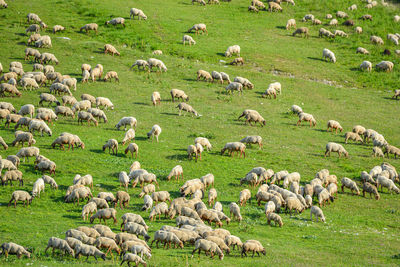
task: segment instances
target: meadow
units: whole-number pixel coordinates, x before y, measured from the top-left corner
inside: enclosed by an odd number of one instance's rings
[[[91,224],[80,217],[83,204],[64,203],[64,194],[76,174],[91,174],[94,179],[93,196],[102,191],[117,193],[121,189],[118,179],[119,171],[128,171],[133,160],[122,152],[127,147],[120,145],[117,157],[101,150],[107,139],[123,140],[124,131],[117,131],[114,126],[123,116],[134,116],[138,121],[135,143],[140,147],[138,160],[143,168],[157,175],[161,190],[168,190],[173,198],[179,197],[179,188],[185,181],[165,180],[171,169],[178,164],[183,166],[185,180],[199,178],[208,173],[214,174],[218,198],[228,215],[228,203],[239,201],[239,191],[249,187],[253,197],[258,190],[238,183],[253,167],[261,166],[276,171],[300,172],[302,185],[313,179],[316,172],[325,168],[339,178],[350,177],[361,187],[360,173],[386,161],[399,168],[398,159],[372,157],[372,144],[345,144],[343,134],[357,124],[379,131],[391,145],[400,146],[398,102],[391,99],[399,79],[398,57],[394,52],[396,46],[385,39],[387,33],[395,33],[398,28],[392,17],[400,11],[394,2],[388,7],[379,6],[366,10],[362,1],[334,0],[330,1],[298,0],[295,6],[282,4],[283,13],[260,12],[256,14],[246,11],[250,1],[223,2],[219,5],[200,6],[187,0],[144,1],[38,0],[25,1],[13,0],[7,9],[0,9],[0,61],[6,70],[11,61],[22,61],[25,71],[31,71],[33,62],[24,60],[24,50],[27,46],[26,13],[37,13],[50,28],[40,34],[52,36],[53,47],[39,51],[53,53],[61,63],[54,68],[59,72],[81,80],[81,63],[102,64],[105,72],[112,70],[117,71],[121,82],[92,82],[80,84],[73,94],[78,100],[83,93],[107,97],[114,103],[116,109],[106,112],[109,122],[96,127],[78,124],[76,119],[60,117],[51,127],[53,136],[34,134],[40,153],[57,163],[56,180],[60,189],[52,190],[47,185],[44,193],[25,209],[20,203],[16,208],[6,206],[14,190],[31,191],[33,184],[42,174],[34,170],[33,159],[20,165],[24,176],[25,186],[0,186],[0,243],[12,241],[30,248],[33,252],[32,258],[0,257],[0,266],[59,266],[67,264],[113,266],[121,263],[115,253],[105,261],[75,259],[70,256],[43,254],[50,236],[64,238],[65,230]],[[258,206],[255,200],[241,209],[243,222],[235,221],[223,227],[243,240],[257,239],[265,246],[267,256],[241,259],[239,251],[233,251],[221,261],[202,255],[191,258],[192,244],[182,249],[153,249],[152,258],[147,261],[149,266],[245,266],[252,263],[256,266],[275,265],[291,266],[318,265],[341,266],[398,266],[400,249],[399,235],[400,209],[399,195],[387,193],[386,188],[379,201],[341,192],[333,203],[323,208],[327,220],[326,224],[311,222],[309,210],[299,215],[280,214],[285,225],[281,228],[267,225],[263,206]],[[300,21],[305,14],[312,13],[326,24],[325,13],[335,14],[339,10],[345,11],[365,31],[360,35],[354,34],[354,27],[321,25],[329,30],[341,29],[349,33],[349,37],[330,40],[318,37],[319,26]],[[196,81],[196,73],[198,69],[223,71],[234,77],[247,77],[256,87],[252,90],[245,90],[242,96],[225,94],[225,85]],[[260,151],[255,144],[246,148],[246,159],[219,154],[225,143],[237,141],[248,135],[261,135],[265,147]],[[177,103],[172,103],[169,92],[173,88],[183,89],[190,97],[190,103],[203,117],[178,116]],[[131,200],[128,210],[117,208],[118,224],[107,223],[115,232],[119,232],[120,217],[127,212],[141,214],[147,223],[148,213],[140,210],[144,200],[138,197],[141,188],[128,188]],[[67,151],[51,148],[51,143],[61,132],[70,132],[79,136],[85,144],[86,148]],[[207,137],[213,145],[212,151],[203,153],[201,161],[188,160],[186,150],[198,135]],[[152,58],[163,60],[169,70],[165,73],[128,70],[135,60]],[[30,102],[37,107],[40,93],[49,91],[47,86],[35,91],[23,91],[20,98],[5,97],[0,100],[12,103],[16,109]],[[358,67],[364,59],[376,64],[382,60],[391,60],[395,65],[393,72],[361,72]],[[266,120],[266,126],[249,126],[236,119],[244,109],[256,109]],[[193,46],[183,46],[181,40],[186,31],[196,23],[206,23],[209,35],[190,34],[198,43]],[[306,123],[296,127],[297,117],[289,112],[293,104],[301,106],[305,112],[313,114],[318,122],[313,129]],[[227,65],[232,59],[223,56],[227,46],[239,44],[245,63],[242,67]],[[329,142],[342,143],[349,153],[349,158],[324,157],[325,145]],[[297,27],[305,26],[310,29],[310,38],[293,37],[284,27],[289,18],[296,18]],[[269,85],[276,80],[282,84],[283,92],[275,99],[260,98]],[[146,134],[155,123],[162,127],[159,143],[149,140]],[[339,121],[345,130],[337,134],[326,131],[326,122],[331,119]],[[151,237],[163,224],[175,225],[175,219],[163,219],[149,223]],[[148,20],[129,20],[129,10],[133,7],[142,9]],[[78,32],[82,25],[93,22],[99,24],[99,34]],[[328,48],[336,54],[337,62],[333,64],[322,60],[322,48]],[[8,144],[14,140],[14,130],[0,125],[0,134]],[[105,21],[116,17],[125,17],[127,27],[104,25]],[[103,48],[106,43],[114,45],[122,56],[104,55]],[[153,106],[149,98],[154,90],[160,92],[162,99],[161,106]],[[383,36],[385,46],[370,45],[370,35]],[[0,151],[3,158],[17,153],[20,147]],[[53,34],[50,29],[57,24],[65,26],[65,32]],[[359,45],[369,50],[370,56],[354,53]],[[367,13],[373,15],[373,21],[363,21],[358,18]],[[384,47],[393,51],[389,57],[381,54]],[[355,3],[360,7],[354,11],[347,11],[347,7]],[[155,49],[163,50],[163,56],[151,55]]]

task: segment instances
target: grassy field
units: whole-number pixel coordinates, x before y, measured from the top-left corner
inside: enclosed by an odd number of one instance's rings
[[[359,9],[352,12],[346,9],[355,2],[342,0],[330,1],[321,5],[320,1],[308,0],[297,1],[295,6],[283,4],[283,13],[247,12],[248,1],[223,2],[219,5],[193,6],[189,1],[98,1],[83,0],[59,1],[41,0],[21,1],[9,1],[9,8],[0,10],[0,61],[6,70],[11,61],[22,61],[25,71],[31,71],[33,62],[23,61],[27,38],[25,34],[27,12],[37,13],[50,27],[57,24],[67,26],[64,33],[45,32],[52,37],[53,48],[39,51],[54,53],[60,62],[55,70],[81,79],[81,63],[103,64],[105,71],[118,71],[120,82],[79,84],[74,96],[78,99],[82,93],[110,98],[116,109],[106,112],[109,122],[99,124],[98,128],[78,125],[76,119],[61,118],[52,125],[53,137],[34,135],[41,153],[57,163],[56,179],[60,190],[54,191],[49,188],[28,207],[6,208],[13,190],[32,190],[32,185],[41,174],[34,170],[33,161],[22,163],[20,169],[24,174],[25,186],[0,187],[0,243],[14,241],[35,251],[31,259],[0,258],[0,265],[58,266],[71,263],[81,266],[95,264],[112,266],[120,263],[116,256],[97,263],[91,257],[88,262],[67,256],[43,254],[50,236],[63,238],[66,230],[88,224],[80,217],[82,205],[62,202],[65,192],[76,174],[91,174],[94,179],[93,196],[104,190],[116,193],[119,189],[118,172],[129,170],[132,159],[124,155],[122,144],[116,157],[101,150],[102,146],[110,137],[121,141],[125,133],[113,127],[124,116],[135,116],[138,121],[136,142],[140,148],[138,159],[145,169],[156,174],[162,190],[168,190],[173,198],[179,197],[179,187],[185,182],[165,181],[169,171],[177,164],[183,165],[185,180],[198,178],[208,173],[214,173],[218,198],[227,214],[229,202],[238,201],[240,191],[249,186],[238,183],[250,169],[257,166],[300,173],[302,184],[313,179],[316,172],[325,167],[340,178],[347,177],[357,180],[360,187],[360,172],[386,161],[397,167],[399,161],[392,158],[379,159],[371,157],[372,145],[344,144],[351,157],[339,160],[336,154],[324,159],[325,145],[330,141],[344,143],[343,134],[326,133],[326,122],[331,119],[338,120],[347,132],[359,124],[383,134],[388,142],[396,146],[400,145],[398,103],[390,98],[399,81],[398,57],[394,53],[396,47],[385,39],[387,33],[395,33],[398,26],[392,20],[399,8],[378,6],[369,10],[364,8],[365,3],[356,0]],[[377,265],[399,265],[400,242],[399,238],[400,204],[398,195],[387,194],[386,189],[379,201],[341,192],[333,204],[323,208],[327,220],[326,224],[311,222],[308,210],[299,215],[281,214],[284,224],[282,228],[267,226],[263,205],[259,207],[253,202],[240,210],[244,220],[223,227],[243,240],[259,239],[266,248],[267,257],[240,258],[240,253],[235,251],[223,259],[226,266],[267,265],[350,265],[354,266]],[[349,38],[321,39],[317,37],[320,26],[300,22],[305,14],[312,13],[326,24],[325,13],[335,14],[339,10],[345,11],[365,32],[357,36],[352,27],[336,27],[349,33]],[[193,246],[188,245],[182,250],[153,249],[152,258],[148,262],[150,266],[221,266],[221,261],[201,255],[190,258]],[[198,69],[224,71],[232,78],[239,76],[246,77],[255,84],[255,88],[244,92],[243,96],[225,94],[223,85],[195,81]],[[219,150],[228,142],[238,141],[248,135],[261,135],[265,148],[259,151],[256,146],[247,147],[245,159],[220,155]],[[161,49],[164,55],[158,56],[168,67],[167,73],[128,71],[135,60],[151,58],[154,49]],[[170,101],[169,91],[173,88],[183,89],[190,97],[190,103],[203,117],[178,116],[177,104]],[[65,151],[50,148],[52,141],[63,131],[78,134],[87,147],[83,150]],[[201,162],[187,161],[186,148],[199,136],[208,137],[213,146],[213,151],[203,153]],[[194,23],[206,23],[209,35],[193,36],[198,44],[190,47],[181,45],[182,36]],[[236,119],[246,108],[257,109],[267,122],[265,127],[251,127]],[[357,69],[364,59],[376,64],[382,60],[394,61],[395,67],[392,73],[375,72],[365,73]],[[305,112],[313,114],[317,121],[317,127],[296,126],[297,117],[288,112],[292,104],[300,105]],[[119,219],[126,212],[138,213],[147,220],[148,213],[140,211],[143,200],[138,197],[141,188],[128,188],[131,200],[128,210],[117,209]],[[36,91],[24,91],[21,98],[2,98],[18,108],[26,103],[38,104],[40,92],[48,92],[48,86]],[[241,56],[247,61],[244,66],[225,65],[231,60],[222,56],[227,47],[234,44],[241,45]],[[311,35],[308,39],[293,37],[284,27],[288,18],[295,18],[298,26],[309,26]],[[274,80],[282,83],[283,93],[273,100],[261,98],[261,94]],[[159,143],[149,141],[146,134],[155,123],[163,127]],[[145,21],[129,20],[130,7],[141,8],[149,18]],[[328,48],[336,54],[337,64],[321,61],[322,48]],[[105,55],[101,51],[105,43],[112,43],[121,53],[120,57]],[[105,21],[120,16],[126,18],[126,28],[103,25]],[[92,22],[99,23],[99,33],[79,33],[79,27]],[[151,237],[163,224],[174,225],[174,220],[162,219],[149,224]],[[0,126],[0,134],[8,144],[14,140],[14,131]],[[160,91],[162,104],[156,107],[151,105],[150,96],[153,91]],[[380,35],[386,42],[381,48],[370,44],[369,36]],[[2,158],[18,153],[19,147],[11,147],[7,151],[1,150]],[[365,56],[354,53],[360,45],[372,53]],[[359,20],[362,15],[369,13],[375,18],[371,22]],[[392,51],[391,57],[380,55],[385,47]],[[118,233],[119,225],[109,224]],[[336,28],[322,25],[331,31]],[[258,189],[251,189],[253,196]]]

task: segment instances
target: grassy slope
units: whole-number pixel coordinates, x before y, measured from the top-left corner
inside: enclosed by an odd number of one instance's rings
[[[239,193],[246,186],[238,187],[239,179],[253,167],[262,166],[276,170],[300,171],[303,181],[311,180],[317,170],[327,168],[339,177],[345,176],[358,179],[359,173],[383,162],[370,156],[371,147],[349,144],[345,146],[351,155],[350,159],[338,160],[336,155],[328,159],[323,159],[323,150],[328,141],[344,142],[342,136],[324,132],[326,120],[333,119],[340,121],[346,132],[356,123],[376,129],[391,143],[399,145],[397,108],[387,97],[392,95],[386,90],[395,88],[399,73],[396,67],[393,73],[363,73],[353,70],[367,57],[375,64],[383,59],[378,49],[369,44],[369,34],[377,34],[383,37],[396,29],[391,18],[396,11],[379,7],[367,11],[363,9],[354,12],[354,19],[366,13],[374,15],[374,22],[356,22],[364,28],[365,34],[332,41],[311,37],[307,40],[292,37],[280,27],[293,16],[301,26],[300,18],[310,10],[319,18],[350,6],[350,1],[333,2],[323,8],[317,1],[299,1],[295,7],[283,5],[285,11],[281,14],[251,14],[246,11],[247,1],[203,7],[190,5],[187,1],[140,1],[133,5],[128,1],[108,1],[96,2],[84,1],[49,1],[11,2],[9,9],[0,11],[0,27],[6,38],[0,38],[0,60],[6,68],[10,61],[17,60],[23,61],[25,16],[29,12],[37,13],[49,25],[59,24],[67,26],[67,31],[56,36],[69,36],[70,41],[53,37],[53,48],[49,50],[57,56],[61,63],[55,70],[79,78],[81,63],[103,64],[106,71],[114,70],[119,73],[121,82],[80,85],[74,95],[78,98],[83,92],[98,96],[110,97],[117,109],[107,112],[110,122],[97,128],[81,126],[71,119],[59,119],[52,128],[53,137],[36,137],[41,153],[58,163],[56,179],[60,186],[60,191],[47,190],[40,199],[36,199],[31,207],[5,208],[14,187],[0,188],[0,211],[4,218],[0,222],[0,241],[13,241],[35,248],[36,257],[31,260],[1,259],[2,264],[28,263],[33,261],[35,265],[56,265],[71,261],[71,258],[43,256],[43,251],[50,236],[62,237],[67,229],[87,224],[80,219],[81,206],[63,203],[62,198],[75,173],[91,173],[95,180],[94,193],[119,190],[117,173],[123,170],[127,171],[132,161],[120,152],[117,157],[101,152],[101,145],[109,138],[122,139],[124,133],[113,130],[113,126],[123,116],[135,116],[138,120],[137,138],[142,166],[158,176],[162,190],[168,190],[175,198],[181,182],[167,182],[163,180],[173,166],[180,163],[185,171],[185,179],[197,178],[211,171],[215,176],[219,199],[226,209],[230,201],[237,201]],[[384,193],[380,202],[342,193],[334,204],[324,209],[328,224],[317,224],[309,221],[309,212],[296,216],[282,215],[285,225],[280,229],[266,225],[263,209],[253,204],[242,209],[244,223],[235,222],[225,228],[244,239],[259,239],[267,248],[267,257],[255,258],[250,262],[261,265],[267,262],[288,265],[325,264],[334,265],[399,264],[391,256],[399,253],[398,227],[400,205],[397,196]],[[220,94],[222,86],[195,81],[195,72],[200,69],[226,71],[232,78],[239,75],[250,79],[257,87],[252,91],[246,91],[243,97]],[[183,260],[194,266],[205,265],[219,266],[221,262],[204,257],[188,259],[192,246],[182,250],[155,250],[150,265],[165,266],[175,265]],[[226,142],[235,141],[249,134],[261,135],[264,140],[264,151],[248,148],[246,160],[219,155],[218,151]],[[162,49],[165,55],[158,57],[165,62],[169,70],[164,74],[131,72],[127,69],[137,59],[151,57],[152,49]],[[170,88],[184,89],[191,97],[190,104],[202,114],[203,118],[178,117],[175,107],[168,99]],[[78,134],[87,145],[85,150],[63,152],[50,149],[50,144],[63,130]],[[208,136],[214,147],[212,153],[204,153],[202,161],[197,163],[186,161],[186,147],[193,142],[194,136]],[[105,20],[118,16],[127,17],[131,5],[142,9],[149,17],[148,21],[128,21],[125,29],[103,26]],[[239,43],[247,64],[243,67],[222,66],[219,62],[227,46]],[[301,104],[305,111],[314,114],[318,122],[316,129],[295,126],[296,117],[286,113],[292,104]],[[247,127],[235,120],[244,108],[256,108],[267,120],[267,127]],[[184,48],[180,43],[182,34],[195,23],[207,23],[209,36],[195,36],[198,45]],[[284,94],[275,100],[260,99],[260,95],[271,81],[281,81]],[[41,175],[34,171],[32,162],[21,165],[26,184],[22,189],[30,191],[33,183]],[[20,99],[6,98],[18,108],[25,103],[37,104],[39,92],[25,92]],[[146,133],[156,122],[163,130],[159,144],[145,140]],[[140,188],[129,188],[132,199],[129,212],[136,212],[147,218],[147,213],[138,212],[142,200],[137,198]],[[101,26],[98,36],[77,33],[82,24],[96,22]],[[323,47],[328,47],[337,54],[338,64],[330,64],[319,60]],[[113,43],[121,53],[121,57],[104,56],[100,51],[105,43]],[[251,260],[239,258],[237,251],[223,260],[225,265],[246,265]],[[150,106],[150,95],[156,89],[165,100],[159,108]],[[338,88],[310,81],[309,78],[333,80],[346,87]],[[296,79],[270,75],[272,69],[293,73]],[[370,49],[372,54],[366,57],[354,54],[357,45]],[[175,221],[165,220],[150,225],[150,234],[165,224],[173,225]],[[8,142],[13,141],[13,131],[1,128],[0,134]],[[7,152],[1,151],[3,157],[17,152],[18,148],[10,148]],[[308,25],[314,37],[320,27]],[[393,56],[386,58],[396,63],[399,61]],[[29,71],[32,65],[25,63],[25,69]],[[118,209],[119,218],[126,211]],[[389,159],[390,164],[398,165],[394,159]]]

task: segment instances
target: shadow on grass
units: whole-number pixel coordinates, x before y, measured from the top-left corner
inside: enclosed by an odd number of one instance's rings
[[[286,27],[284,26],[276,26],[277,29],[281,29],[286,30]]]
[[[133,104],[137,105],[150,106],[151,106],[151,104],[140,102],[134,102]]]
[[[166,156],[167,159],[172,160],[187,160],[187,156],[186,153],[184,154],[178,154]]]
[[[349,68],[350,71],[360,71],[360,68],[356,68],[352,67],[354,68]]]
[[[81,217],[79,215],[65,214],[61,216],[65,218],[79,220]]]
[[[176,113],[162,112],[161,114],[165,115],[174,116],[180,116],[178,115],[180,114]]]
[[[311,57],[306,57],[309,59],[319,61],[325,62],[326,61],[321,58]]]
[[[104,50],[102,49],[96,49],[98,50],[94,50],[93,53],[102,54],[104,54]]]
[[[224,53],[218,52],[220,53],[216,53],[216,55],[225,57],[225,53]]]
[[[27,34],[23,33],[13,33],[16,35],[25,37],[29,37]]]

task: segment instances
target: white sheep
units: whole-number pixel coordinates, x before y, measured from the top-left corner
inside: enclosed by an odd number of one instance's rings
[[[139,21],[141,18],[145,20],[147,19],[147,17],[142,10],[134,8],[131,8],[130,13],[130,18],[134,19],[135,16],[139,17],[138,18]]]
[[[132,117],[124,117],[115,125],[115,129],[116,127],[118,131],[120,128],[120,127],[124,126],[124,130],[126,131],[126,126],[128,125],[136,130],[137,121],[136,118]]]
[[[336,62],[336,58],[333,52],[328,49],[324,48],[326,49],[323,49],[322,59],[323,57],[323,59],[327,59],[332,62],[334,63]]]
[[[147,61],[149,65],[149,71],[151,71],[153,67],[157,67],[160,72],[162,71],[166,72],[167,70],[167,68],[164,63],[160,60],[153,58],[151,58]]]
[[[240,58],[240,46],[238,45],[232,45],[234,46],[229,46],[226,51],[225,53],[225,57],[230,57],[234,54],[237,54]]]
[[[369,72],[372,70],[372,63],[369,61],[363,61],[360,66],[361,71],[362,70],[365,70]]]
[[[175,179],[178,180],[179,180],[179,177],[181,177],[183,181],[183,169],[181,165],[178,165],[174,167],[171,171],[167,177],[167,180],[170,180],[171,178],[171,177],[175,176]]]
[[[312,206],[310,210],[310,218],[311,222],[312,220],[313,213],[315,217],[317,222],[318,222],[318,219],[321,218],[321,221],[325,223],[326,222],[325,217],[322,210],[318,207],[316,206]]]
[[[192,37],[188,35],[184,35],[182,41],[184,45],[187,43],[189,43],[190,47],[193,43],[194,46],[196,43],[196,42]]]
[[[296,29],[297,25],[296,27],[296,20],[294,19],[289,19],[287,22],[286,26],[286,30],[288,30],[292,28]]]
[[[151,100],[154,106],[158,105],[156,104],[161,104],[161,97],[159,92],[153,92],[151,98]]]
[[[152,139],[152,141],[154,137],[156,137],[156,141],[158,142],[158,138],[162,131],[160,126],[156,124],[155,126],[154,124],[150,132],[147,133],[147,137]]]
[[[340,159],[340,157],[343,153],[345,157],[348,157],[348,153],[344,148],[342,145],[332,142],[329,142],[326,146],[325,158],[329,153],[329,157],[331,152],[337,152]]]

